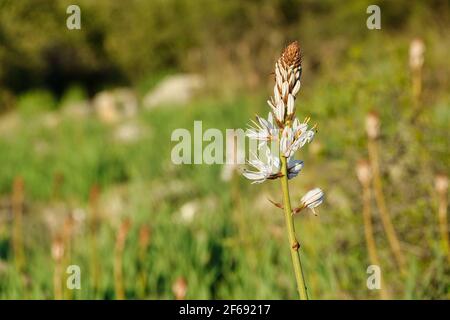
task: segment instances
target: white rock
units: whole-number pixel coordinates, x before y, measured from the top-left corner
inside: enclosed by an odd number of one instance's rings
[[[204,79],[200,75],[192,74],[180,74],[178,75],[170,76],[164,80],[144,96],[143,101],[143,106],[147,109],[166,104],[172,104],[179,105],[188,103],[192,98],[196,91],[204,87]]]
[[[99,118],[102,122],[109,123],[115,123],[125,118],[130,118],[137,114],[138,104],[136,96],[131,89],[121,88],[110,91],[103,91],[99,93],[94,97],[93,101],[93,105],[96,112]]]
[[[123,143],[131,143],[136,141],[140,138],[142,134],[142,130],[141,129],[137,124],[130,123],[127,123],[120,125],[115,131],[114,135],[116,140]]]

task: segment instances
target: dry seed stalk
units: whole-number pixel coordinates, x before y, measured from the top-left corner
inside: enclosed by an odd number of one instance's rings
[[[380,122],[377,114],[372,112],[367,115],[366,122],[366,129],[368,137],[368,151],[373,177],[373,184],[375,193],[375,197],[384,229],[386,233],[388,240],[390,246],[397,264],[403,275],[407,272],[405,268],[406,264],[396,232],[391,220],[383,192],[377,145],[377,140],[379,137],[379,132]]]
[[[150,235],[151,237],[150,229],[147,225],[143,225],[140,229],[139,234],[139,252],[138,256],[139,266],[140,291],[141,297],[145,297],[147,288],[147,274],[145,266],[146,264],[148,247],[150,242]]]
[[[371,204],[371,194],[370,185],[372,177],[369,161],[363,160],[358,163],[357,168],[357,175],[360,182],[362,186],[363,192],[363,213],[364,229],[366,241],[367,249],[368,250],[370,263],[381,267],[380,261],[377,250],[374,235],[372,223]],[[381,299],[390,299],[382,279],[381,282],[381,286],[380,295]]]
[[[72,236],[74,224],[74,220],[71,214],[64,221],[62,238],[64,249],[64,251],[63,266],[67,267],[71,264],[72,254]],[[65,298],[69,300],[73,298],[73,290],[71,290],[66,286],[65,294]]]
[[[439,200],[438,210],[439,228],[441,236],[442,248],[450,264],[450,249],[449,236],[447,216],[447,211],[448,201],[447,197],[448,191],[448,177],[443,174],[438,174],[435,179],[435,188],[438,194],[438,202]]]
[[[95,295],[99,292],[100,286],[100,267],[98,261],[97,242],[96,235],[98,227],[99,213],[99,204],[100,190],[97,185],[93,185],[90,191],[89,200],[89,216],[88,223],[89,237],[91,253],[90,265],[92,277],[92,282],[94,294]]]
[[[56,300],[61,300],[63,297],[63,284],[62,273],[63,267],[62,265],[64,257],[64,242],[61,236],[57,235],[52,243],[51,251],[52,257],[54,261],[54,273],[53,277],[54,299]]]
[[[24,197],[24,181],[22,177],[15,177],[13,184],[12,201],[13,223],[13,244],[14,260],[16,268],[19,272],[22,272],[25,265],[25,258],[23,244],[23,219]]]
[[[125,219],[120,226],[117,234],[115,247],[114,262],[114,278],[116,299],[121,300],[125,299],[125,293],[123,279],[123,253],[127,235],[131,224],[131,222],[129,219]]]

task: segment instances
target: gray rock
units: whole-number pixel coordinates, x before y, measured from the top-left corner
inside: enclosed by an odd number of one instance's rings
[[[204,79],[200,75],[192,74],[181,74],[177,75],[171,76],[165,79],[152,90],[145,95],[143,99],[143,104],[144,108],[149,109],[162,105],[169,104],[178,105],[187,103],[191,100],[195,93],[197,91],[204,87]]]
[[[109,123],[115,123],[125,119],[133,117],[137,114],[138,106],[137,98],[135,94],[131,89],[125,88],[120,88],[109,91],[102,91],[95,96],[93,100],[93,105],[97,115],[102,122]]]

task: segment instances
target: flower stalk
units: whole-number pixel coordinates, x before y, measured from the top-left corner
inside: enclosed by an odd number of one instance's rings
[[[284,210],[285,220],[288,236],[290,251],[299,298],[304,300],[308,300],[308,295],[299,252],[300,245],[296,237],[293,216],[306,208],[311,209],[315,215],[314,208],[322,203],[324,196],[322,191],[318,188],[309,191],[302,197],[298,206],[293,210],[291,204],[288,181],[297,177],[305,165],[303,161],[294,159],[295,153],[305,145],[313,140],[317,127],[308,128],[309,116],[301,123],[296,116],[295,101],[301,86],[300,80],[302,71],[301,62],[301,52],[298,42],[294,42],[287,46],[275,65],[275,77],[274,94],[267,102],[270,109],[267,119],[257,116],[247,133],[248,138],[258,141],[258,155],[253,151],[253,158],[247,163],[255,169],[251,170],[244,170],[243,175],[254,183],[262,183],[268,180],[281,179],[281,187],[283,195],[283,203],[277,203],[270,200],[276,207]]]
[[[89,214],[88,225],[90,248],[90,269],[92,276],[92,283],[94,295],[98,294],[100,290],[100,267],[98,258],[97,241],[97,237],[99,214],[99,204],[100,190],[98,185],[93,185],[90,191],[89,200],[89,208],[90,206]]]
[[[291,257],[297,286],[298,293],[301,300],[308,300],[307,288],[304,277],[303,272],[300,255],[299,251],[300,245],[296,238],[295,232],[295,228],[292,211],[289,192],[287,173],[287,161],[286,157],[281,157],[282,170],[283,176],[281,179],[281,183],[283,195],[283,200],[285,217],[285,221],[288,232],[288,238],[289,240]]]
[[[395,260],[402,274],[406,275],[406,262],[393,224],[387,207],[384,195],[381,177],[377,144],[377,139],[379,138],[380,130],[380,122],[377,114],[372,112],[367,115],[366,122],[366,129],[368,137],[368,151],[373,177],[373,183],[375,194],[375,198],[385,232]]]
[[[125,292],[123,276],[123,257],[125,246],[126,238],[131,225],[130,219],[125,219],[121,224],[117,233],[115,248],[114,257],[114,274],[115,294],[117,300],[125,300]]]
[[[140,290],[140,296],[145,299],[147,292],[147,284],[148,278],[146,270],[146,264],[148,253],[148,249],[150,242],[150,229],[147,225],[143,225],[140,229],[139,234],[139,244],[138,259],[138,263]]]
[[[448,188],[448,178],[445,174],[440,174],[435,177],[435,188],[437,192],[438,196],[438,210],[439,228],[441,236],[442,249],[447,258],[450,264],[450,247],[448,227],[447,212],[447,208],[448,202],[447,198]]]
[[[59,235],[54,238],[52,245],[51,250],[52,257],[54,261],[53,286],[54,294],[54,300],[63,300],[63,288],[62,271],[63,267],[62,265],[64,257],[64,243],[62,237]]]
[[[381,267],[379,256],[377,251],[373,228],[372,222],[371,205],[370,206],[371,198],[371,192],[370,187],[372,176],[370,165],[368,161],[363,160],[358,163],[356,170],[358,179],[360,182],[362,187],[363,209],[363,214],[364,230],[366,241],[367,249],[369,256],[369,260],[372,265],[376,265]],[[381,278],[381,283],[380,298],[384,300],[389,298],[389,296],[382,279]]]
[[[14,262],[17,270],[22,273],[26,264],[25,260],[25,256],[23,242],[23,220],[24,198],[24,181],[22,177],[16,177],[14,180],[13,185],[12,200],[11,198],[13,217],[13,241],[12,239],[14,258]]]

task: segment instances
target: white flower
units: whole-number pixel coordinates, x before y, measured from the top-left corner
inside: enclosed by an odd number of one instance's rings
[[[255,168],[257,170],[250,170],[244,169],[243,174],[246,178],[250,180],[255,180],[251,183],[261,183],[268,179],[274,178],[279,172],[280,166],[280,162],[278,158],[272,156],[268,147],[266,152],[267,158],[267,163],[263,161],[254,154],[254,159],[248,161],[248,164]]]
[[[258,116],[257,117],[259,124],[253,120],[254,127],[251,127],[248,129],[247,136],[252,139],[258,140],[264,142],[259,144],[260,149],[265,142],[278,139],[278,129],[274,126],[273,121],[272,113],[268,113],[268,121]]]
[[[280,153],[284,156],[288,158],[292,156],[294,154],[291,151],[292,144],[294,143],[294,134],[292,128],[288,126],[286,126],[283,130],[282,135],[280,141]]]
[[[301,124],[296,118],[293,123],[292,128],[288,127],[284,128],[280,142],[280,151],[285,157],[289,157],[293,156],[296,151],[301,148],[307,143],[309,143],[314,139],[315,131],[311,129],[309,130],[306,122]]]
[[[307,130],[303,132],[298,136],[296,136],[295,141],[292,146],[291,148],[292,150],[292,154],[299,149],[303,147],[306,143],[310,143],[313,139],[315,134],[315,131],[313,130]]]
[[[307,207],[311,209],[312,210],[315,215],[316,213],[314,209],[322,203],[324,199],[324,195],[323,191],[319,188],[315,188],[307,192],[301,199],[301,203],[303,207]]]

